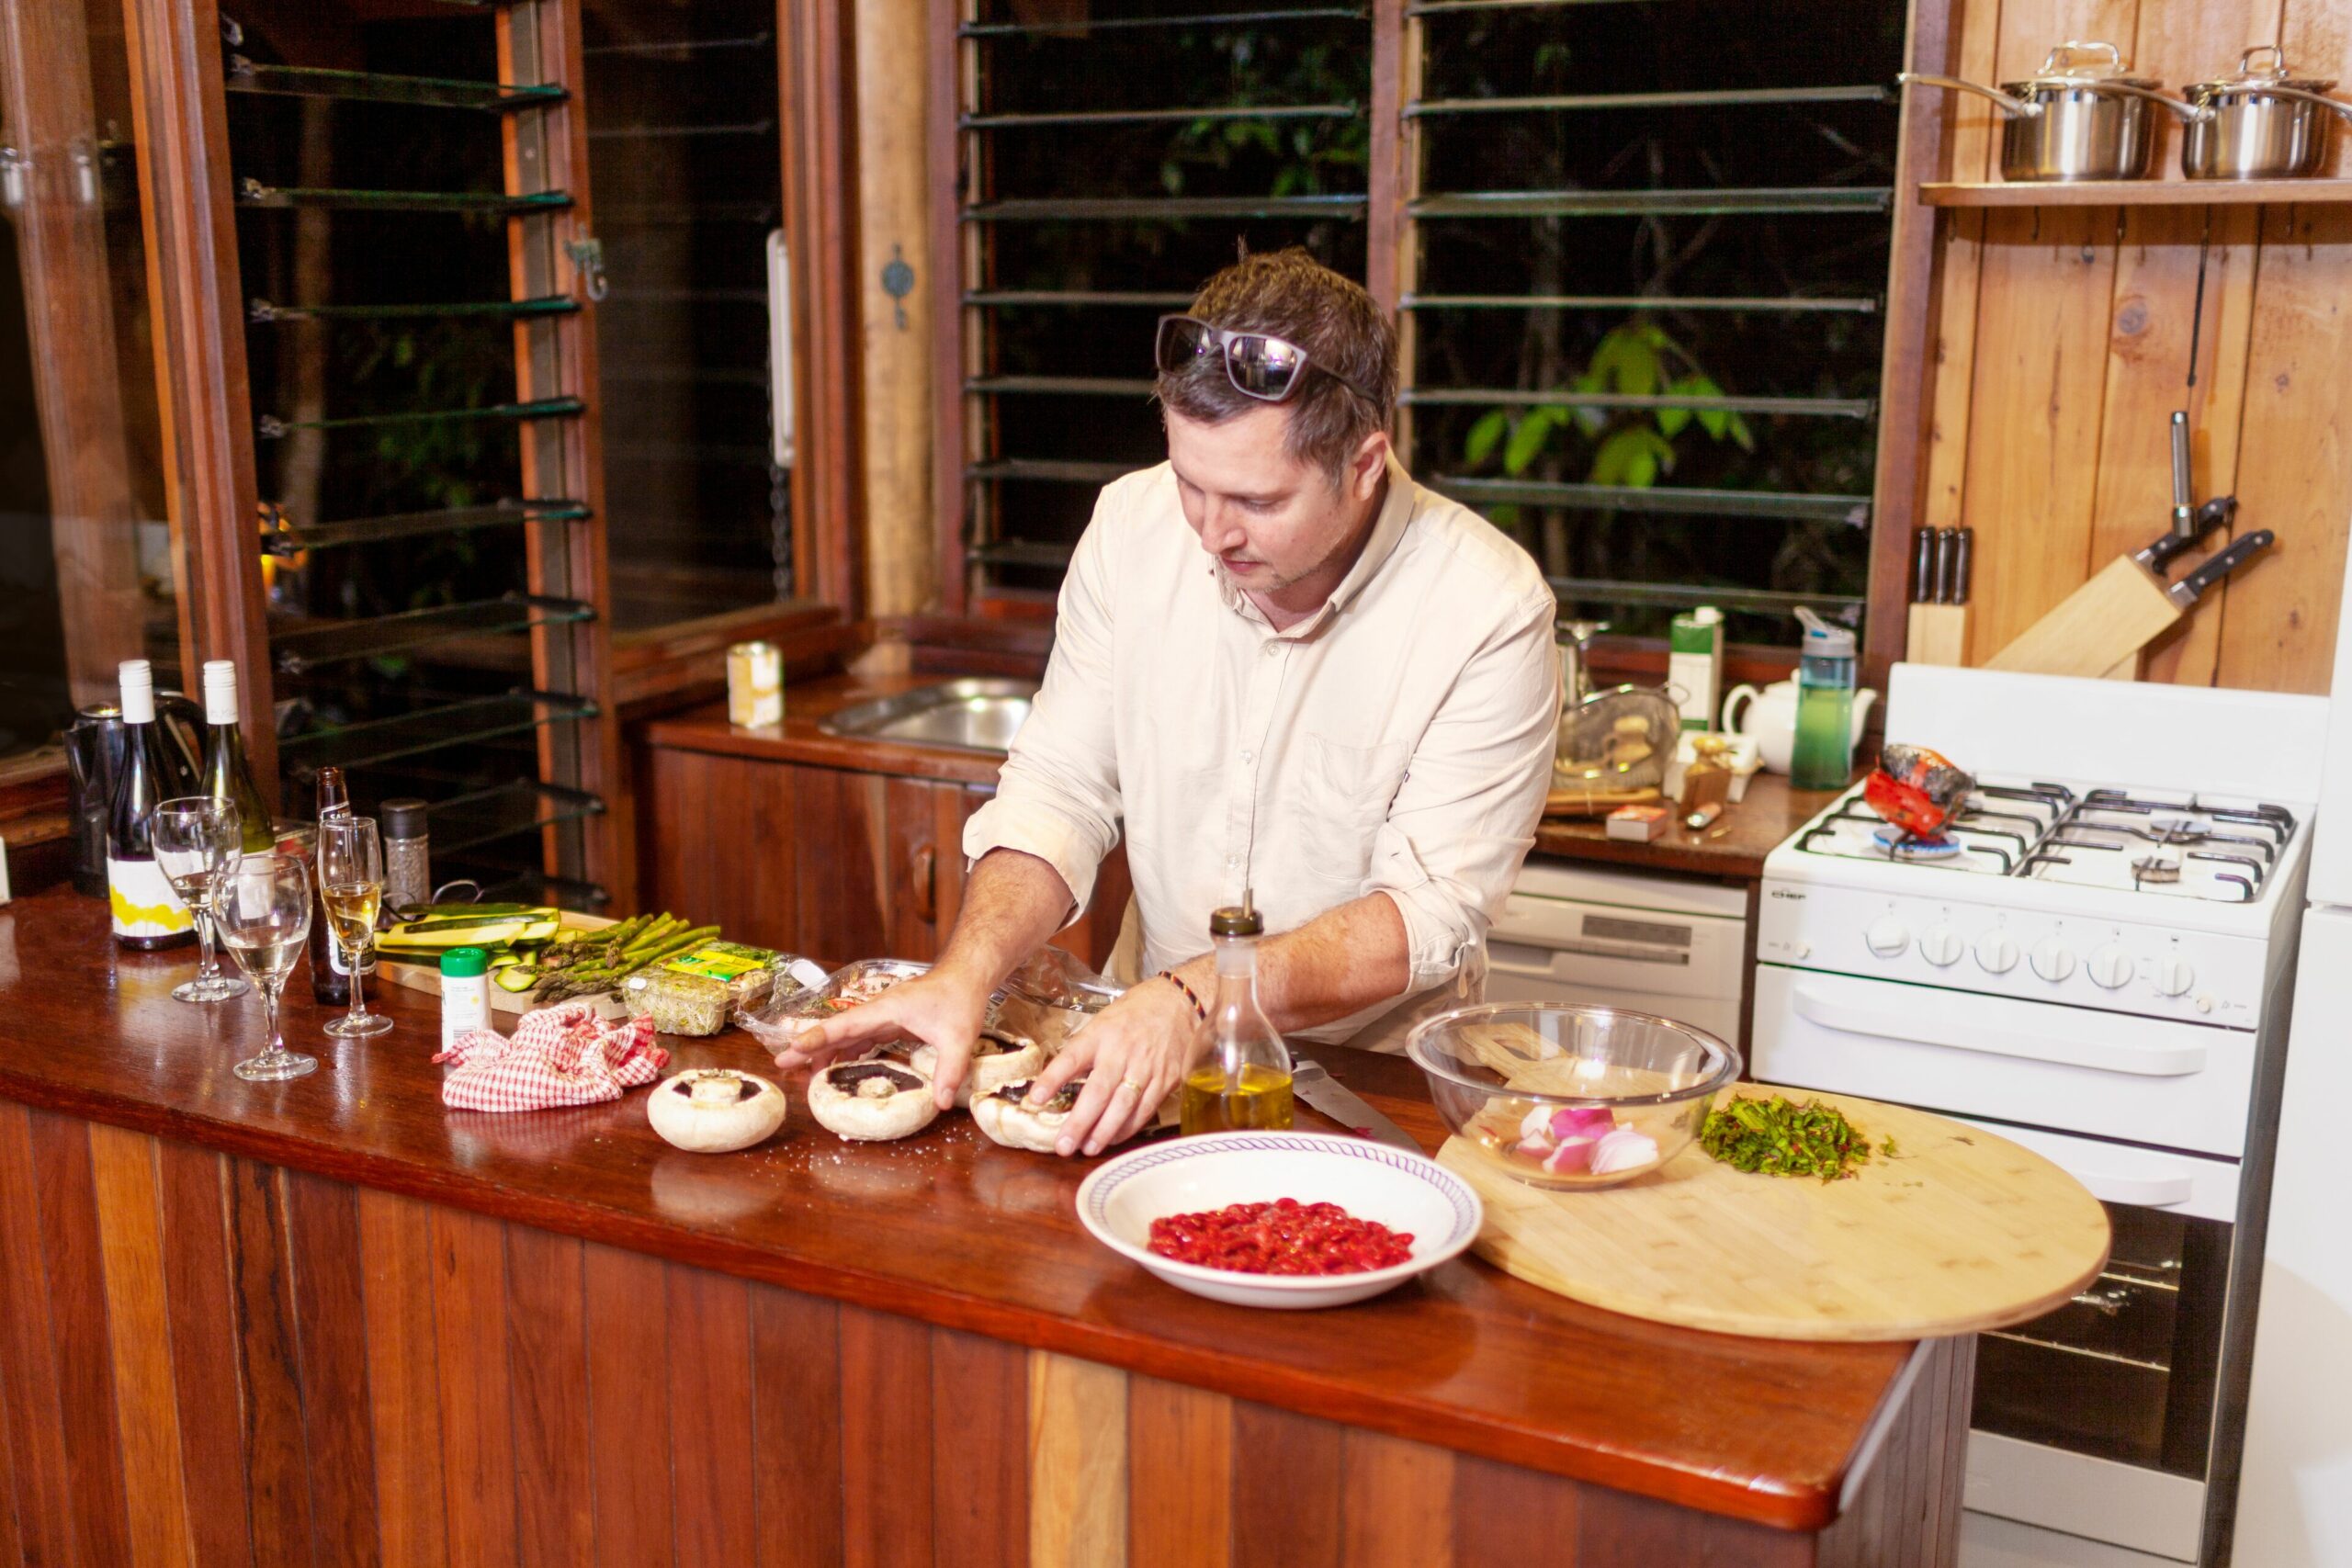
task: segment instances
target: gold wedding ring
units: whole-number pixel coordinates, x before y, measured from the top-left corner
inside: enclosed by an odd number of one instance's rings
[[[1130,1078],[1122,1080],[1119,1086],[1119,1089],[1133,1091],[1139,1097],[1143,1091],[1143,1086]]]

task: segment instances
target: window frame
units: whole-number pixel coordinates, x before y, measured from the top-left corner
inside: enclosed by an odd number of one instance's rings
[[[982,342],[978,310],[963,300],[967,279],[978,274],[978,237],[961,215],[970,136],[958,120],[978,88],[978,55],[959,32],[982,0],[929,0],[930,71],[925,126],[932,192],[932,279],[935,353],[933,380],[934,522],[943,609],[949,615],[983,619],[1050,617],[1050,594],[977,584],[965,543],[970,502],[963,475],[978,425],[963,382]],[[1916,190],[1939,168],[1951,118],[1945,107],[1907,94],[1894,109],[1898,120],[1864,611],[1863,679],[1878,684],[1904,650],[1906,544],[1920,515],[1930,409],[1925,398],[1935,255],[1935,213],[1919,206]],[[1401,366],[1408,383],[1414,361],[1415,313],[1397,309],[1414,276],[1419,229],[1407,206],[1416,195],[1420,164],[1418,121],[1405,108],[1419,97],[1424,50],[1420,0],[1367,0],[1371,64],[1365,287],[1398,324]],[[1959,0],[1912,0],[1905,49],[1909,70],[1946,71],[1951,62]],[[1604,639],[1604,657],[1639,660],[1653,651],[1639,639]],[[1395,434],[1401,448],[1409,441],[1411,410],[1399,406]],[[1788,649],[1755,649],[1757,656],[1793,658]]]

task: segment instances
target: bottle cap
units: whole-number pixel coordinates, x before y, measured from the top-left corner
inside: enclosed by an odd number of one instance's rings
[[[207,723],[212,725],[233,725],[239,722],[236,667],[231,660],[206,660],[202,668],[202,686]]]
[[[1210,932],[1213,937],[1262,936],[1262,919],[1252,906],[1229,906],[1214,910],[1210,921]]]
[[[153,671],[150,661],[143,660],[122,660],[119,666],[122,716],[126,724],[151,724],[154,719]]]
[[[1850,659],[1855,656],[1857,645],[1856,634],[1852,630],[1832,626],[1808,607],[1799,606],[1794,613],[1805,627],[1802,649],[1803,656]]]
[[[440,960],[440,973],[445,979],[484,976],[488,969],[488,955],[486,950],[477,947],[459,947],[444,951]]]
[[[385,840],[412,840],[428,838],[427,803],[422,799],[405,797],[383,801],[378,808],[381,832]]]

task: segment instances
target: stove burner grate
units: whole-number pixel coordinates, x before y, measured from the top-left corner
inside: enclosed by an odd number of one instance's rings
[[[2176,884],[2181,879],[2182,868],[2179,861],[2152,854],[2135,859],[2130,863],[2135,884]]]

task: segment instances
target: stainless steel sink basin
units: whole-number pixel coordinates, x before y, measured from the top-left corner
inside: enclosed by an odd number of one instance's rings
[[[880,739],[947,750],[1003,755],[1029,712],[1038,684],[1032,681],[1005,678],[968,678],[950,681],[843,708],[820,722],[820,731],[836,736]]]

